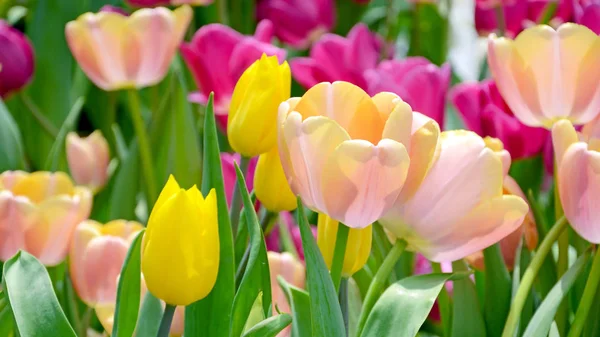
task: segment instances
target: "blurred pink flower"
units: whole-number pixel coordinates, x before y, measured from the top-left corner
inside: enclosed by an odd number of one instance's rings
[[[199,90],[189,95],[190,102],[205,104],[210,93],[214,92],[215,113],[221,125],[226,128],[226,122],[232,93],[237,81],[246,68],[261,57],[263,53],[269,56],[276,55],[281,63],[285,59],[287,51],[270,44],[273,36],[273,25],[269,20],[264,20],[259,23],[254,36],[244,36],[228,26],[220,24],[210,24],[202,27],[195,34],[190,43],[182,43],[181,48],[181,53],[194,78]]]
[[[71,132],[67,135],[66,142],[66,153],[69,169],[74,180],[79,185],[85,185],[95,192],[102,188],[106,183],[108,179],[108,168],[110,160],[109,146],[101,131],[97,130],[86,137],[79,137],[75,132]]]
[[[33,48],[29,40],[24,34],[10,26],[6,21],[0,19],[0,98],[5,98],[12,92],[18,90],[30,81],[34,71],[34,53]]]
[[[414,274],[417,275],[429,274],[433,272],[432,266],[430,261],[426,259],[423,255],[417,253],[415,257]],[[441,315],[439,306],[437,299],[429,315],[429,318],[437,322],[441,321]],[[451,262],[443,262],[439,265],[441,265],[442,272],[447,273],[452,273],[452,266]],[[453,282],[446,282],[446,287],[447,291],[452,292],[453,286]]]
[[[224,183],[226,197],[228,204],[230,206],[232,198],[236,181],[236,175],[235,171],[234,162],[240,165],[240,155],[236,153],[236,154],[227,153],[223,152],[220,156],[221,156],[221,160]],[[257,158],[254,158],[250,160],[247,172],[245,174],[245,178],[247,187],[249,191],[253,190],[254,173],[256,168]]]
[[[279,221],[283,221],[287,227],[292,239],[295,248],[298,253],[299,258],[304,262],[304,252],[301,239],[301,235],[299,227],[296,223],[295,218],[290,212],[279,212]],[[278,227],[274,227],[272,231],[268,234],[265,240],[268,251],[282,251],[280,240],[280,233]],[[317,228],[314,226],[310,226],[314,237],[316,238],[317,234]]]
[[[290,60],[290,64],[294,78],[305,88],[309,88],[321,82],[348,81],[366,90],[368,85],[364,75],[365,71],[376,67],[381,53],[382,42],[377,35],[371,32],[366,25],[360,23],[352,28],[347,37],[343,37],[333,34],[325,34],[311,48],[309,57],[301,57]]]
[[[523,124],[516,118],[501,96],[493,80],[487,80],[480,83],[463,83],[456,86],[450,91],[450,98],[468,128],[483,137],[490,136],[501,140],[513,159],[527,158],[541,153],[549,136],[549,132],[542,128],[530,127]]]
[[[130,5],[136,7],[150,7],[171,5],[175,6],[184,4],[188,4],[194,6],[204,6],[212,4],[215,0],[125,0]]]
[[[577,0],[575,4],[574,11],[575,22],[586,26],[596,33],[596,34],[600,34],[600,0]]]
[[[288,252],[280,253],[270,251],[268,254],[268,259],[272,297],[272,311],[274,315],[277,315],[278,310],[283,313],[291,313],[291,308],[288,302],[287,297],[282,288],[280,287],[277,279],[280,276],[287,282],[293,286],[303,289],[305,284],[305,269],[304,264]],[[291,325],[276,335],[279,337],[289,337],[291,334]]]
[[[433,119],[443,128],[444,122],[446,95],[450,84],[451,76],[450,64],[445,64],[441,67],[436,66],[423,57],[410,57],[402,60],[389,60],[383,61],[374,69],[366,71],[365,75],[368,85],[368,92],[371,96],[384,91],[395,93],[404,101],[410,105],[413,111],[419,112]]]
[[[275,35],[284,42],[298,49],[306,49],[323,34],[331,30],[335,19],[335,6],[333,0],[260,0],[257,5],[257,15],[259,19],[267,19],[273,22]]]
[[[506,35],[512,37],[516,36],[523,28],[524,22],[527,18],[528,11],[527,0],[505,0],[503,1],[477,0],[475,6],[475,26],[477,31],[482,35],[487,35],[495,31],[498,27],[498,19],[496,11],[496,6],[502,6],[504,15],[506,30]]]

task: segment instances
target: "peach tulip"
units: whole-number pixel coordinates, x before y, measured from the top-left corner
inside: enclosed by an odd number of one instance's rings
[[[186,5],[172,11],[163,7],[153,8],[146,8],[138,10],[128,17],[115,12],[86,13],[80,16],[74,21],[69,22],[66,27],[66,36],[69,47],[73,55],[87,76],[99,87],[108,91],[113,90],[144,87],[154,85],[163,79],[167,72],[170,64],[183,38],[193,13],[189,6]]]
[[[311,87],[302,98],[291,98],[279,106],[279,150],[284,171],[293,192],[300,195],[307,206],[353,228],[363,228],[374,222],[391,207],[401,191],[407,177],[411,160],[409,154],[413,113],[409,105],[392,93],[382,93],[371,97],[360,88],[347,82],[323,83]],[[424,152],[416,155],[426,157],[428,153]]]
[[[277,313],[277,309],[283,313],[291,313],[291,309],[289,305],[283,289],[279,285],[277,279],[278,276],[282,276],[285,281],[298,288],[304,288],[305,282],[305,268],[302,262],[301,262],[291,254],[287,252],[280,253],[272,251],[267,252],[270,274],[270,278],[272,293],[272,310],[273,314]],[[286,337],[291,335],[291,326],[285,329],[276,336],[281,337]]]
[[[29,173],[21,171],[6,171],[0,174],[0,260],[5,261],[22,249],[30,253],[40,260],[44,265],[51,266],[57,265],[66,257],[71,236],[77,224],[87,218],[91,212],[92,194],[86,187],[74,186],[70,178],[64,172],[39,172]]]
[[[87,137],[79,137],[74,131],[68,134],[66,140],[66,152],[69,169],[73,178],[77,184],[87,186],[95,192],[104,186],[108,178],[108,167],[110,159],[108,143],[100,131],[96,130]]]
[[[549,129],[555,121],[565,117],[575,124],[584,124],[596,117],[600,111],[600,64],[597,60],[600,56],[600,37],[586,27],[575,24],[568,23],[562,25],[556,30],[548,26],[540,25],[525,30],[513,40],[491,36],[488,44],[489,64],[499,90],[508,105],[518,119],[527,126],[542,126]]]
[[[575,231],[586,240],[596,244],[600,243],[600,217],[595,206],[599,199],[598,192],[600,188],[600,119],[597,118],[592,122],[584,126],[582,132],[578,134],[571,123],[567,120],[562,120],[556,123],[552,130],[552,136],[556,159],[558,189],[565,216]]]
[[[443,132],[440,137],[440,149],[423,180],[414,187],[414,192],[406,198],[399,198],[389,212],[379,222],[396,237],[406,240],[411,248],[419,252],[432,261],[441,262],[458,260],[483,249],[499,241],[520,227],[528,211],[528,205],[522,198],[515,195],[504,195],[502,185],[510,163],[510,156],[506,150],[488,147],[483,139],[473,132],[461,130]]]

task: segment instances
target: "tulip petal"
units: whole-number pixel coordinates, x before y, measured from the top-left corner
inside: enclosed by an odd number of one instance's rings
[[[387,118],[383,132],[382,137],[383,138],[394,140],[402,144],[407,148],[410,148],[411,144],[411,132],[413,121],[413,113],[410,106],[399,98],[398,98],[395,105],[392,109]],[[376,97],[382,94],[378,94],[373,98],[374,102]]]
[[[70,245],[69,260],[70,275],[77,294],[87,305],[94,305],[97,301],[87,283],[84,274],[86,268],[85,253],[90,241],[102,235],[101,229],[101,225],[95,221],[91,220],[87,220],[82,222],[77,226],[72,238]]]
[[[254,178],[254,184],[256,197],[266,209],[276,212],[294,210],[297,206],[297,202],[296,197],[291,190],[282,167],[278,149],[275,147],[270,151],[260,155],[258,161]]]
[[[410,159],[404,145],[389,139],[382,139],[377,146],[363,140],[351,140],[341,143],[330,156],[324,170],[321,188],[328,215],[332,218],[342,222],[350,228],[364,228],[377,220],[395,201],[403,186],[410,163]]]
[[[129,247],[127,243],[124,239],[112,236],[100,236],[92,239],[88,245],[83,258],[83,279],[94,302],[92,303],[112,303],[116,302],[118,278]]]
[[[570,146],[578,141],[578,136],[576,131],[572,124],[567,120],[560,120],[553,125],[552,132],[552,141],[556,160],[556,164],[560,166],[564,155],[567,150]]]
[[[34,172],[21,179],[13,186],[12,191],[14,195],[19,195],[27,197],[34,203],[40,203],[47,198],[60,195],[73,195],[74,189],[70,177],[63,172],[57,172],[53,173],[42,171]]]
[[[12,257],[18,250],[26,248],[25,232],[37,223],[38,219],[35,207],[27,198],[15,196],[10,191],[0,191],[0,260],[5,261]]]

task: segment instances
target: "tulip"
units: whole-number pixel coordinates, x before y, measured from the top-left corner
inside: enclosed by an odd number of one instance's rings
[[[108,166],[110,161],[108,144],[101,131],[97,130],[87,137],[79,137],[75,132],[71,132],[67,135],[66,142],[66,150],[67,160],[72,177],[78,185],[83,185],[88,186],[91,190],[96,191],[104,186],[108,178]]]
[[[69,242],[77,224],[87,218],[91,212],[92,194],[86,187],[74,186],[70,178],[63,172],[41,172],[28,173],[20,171],[6,171],[0,174],[0,260],[5,261],[11,257],[20,250],[24,250],[35,256],[42,263],[47,266],[55,266],[64,260],[67,254]]]
[[[153,208],[149,218],[142,248],[142,271],[149,291],[155,296],[163,300],[170,305],[187,305],[203,298],[210,293],[216,281],[219,265],[219,241],[216,196],[214,189],[210,191],[205,200],[195,185],[188,190],[180,188],[174,177],[170,176]]]
[[[524,23],[527,19],[528,15],[528,0],[475,0],[475,26],[477,31],[480,35],[485,36],[498,30],[498,11],[502,9],[505,31],[505,35],[511,37],[516,36],[524,27]]]
[[[531,157],[541,153],[548,138],[548,131],[541,128],[528,127],[519,121],[505,102],[499,92],[493,80],[487,80],[480,83],[463,83],[456,86],[450,91],[450,99],[454,104],[468,129],[483,137],[488,136],[500,139],[514,160]]]
[[[349,277],[361,269],[367,261],[370,254],[372,241],[372,224],[366,227],[357,229],[350,227],[344,258],[342,269],[342,276]],[[333,260],[339,222],[331,218],[324,214],[320,213],[318,219],[318,226],[317,243],[323,257],[328,268],[331,269]]]
[[[184,35],[192,16],[192,11],[190,7],[184,6],[172,11],[165,8],[142,9],[135,12],[129,17],[113,12],[85,13],[67,24],[66,29],[67,41],[73,55],[85,73],[98,87],[108,91],[123,89],[146,87],[156,84],[164,78],[177,49]]]
[[[523,124],[534,127],[543,126],[549,129],[554,122],[562,118],[567,118],[575,124],[581,124],[591,121],[600,111],[600,89],[597,84],[600,80],[600,63],[596,62],[600,54],[600,37],[584,26],[569,23],[561,25],[556,31],[548,26],[537,26],[527,29],[514,40],[490,36],[488,47],[489,64],[499,90],[508,105],[515,115]]]
[[[34,52],[30,41],[23,33],[13,28],[5,20],[0,20],[0,57],[0,98],[6,98],[9,94],[18,90],[29,82],[34,72]]]
[[[575,231],[583,238],[595,244],[600,243],[600,236],[599,215],[596,210],[597,196],[600,186],[600,134],[600,119],[595,119],[594,121],[584,126],[581,133],[577,133],[571,123],[567,120],[557,121],[552,130],[552,136],[556,159],[558,189],[565,216]]]
[[[393,205],[396,198],[402,193],[409,194],[425,175],[435,152],[440,127],[434,121],[421,114],[412,112],[409,106],[393,93],[381,93],[371,98],[358,87],[346,82],[320,83],[309,90],[302,98],[292,98],[280,106],[279,117],[279,148],[282,164],[292,191],[301,196],[304,203],[310,208],[333,218],[352,228],[363,228],[374,222]]]
[[[237,154],[225,153],[220,153],[225,192],[228,205],[231,205],[234,190],[237,179],[234,163],[240,164],[240,155],[236,153]],[[254,189],[253,185],[257,160],[256,158],[250,159],[247,171],[245,173],[245,179],[247,188],[250,192]]]
[[[277,111],[279,104],[290,97],[291,85],[290,69],[287,63],[279,64],[277,57],[264,55],[250,66],[241,76],[235,87],[231,103],[227,129],[230,145],[235,151],[246,157],[253,157],[267,152],[276,146],[277,128],[276,130]]]
[[[408,245],[432,261],[439,262],[458,260],[483,249],[499,241],[520,227],[528,211],[527,203],[521,198],[514,195],[503,195],[502,184],[510,163],[510,157],[507,151],[498,149],[496,144],[488,144],[479,136],[473,132],[461,130],[443,132],[440,137],[440,145],[439,154],[422,181],[408,198],[399,198],[389,212],[380,219],[380,223],[395,236],[407,241]],[[490,145],[496,145],[494,149],[489,148]]]
[[[276,146],[270,151],[259,156],[254,179],[255,193],[257,198],[266,209],[273,212],[288,211],[294,210],[297,206],[296,197],[291,190],[285,176],[280,159],[279,153]]]
[[[306,49],[314,42],[319,39],[321,35],[331,30],[335,19],[335,5],[333,0],[260,0],[257,5],[257,14],[259,19],[267,19],[273,22],[277,38],[297,49]]]
[[[381,54],[382,41],[363,24],[356,24],[348,34],[346,38],[332,34],[324,34],[313,46],[310,51],[310,57],[297,57],[290,61],[294,78],[305,88],[310,88],[321,82],[347,81],[367,90],[368,84],[364,75],[365,71],[376,67]]]
[[[385,91],[394,93],[401,97],[404,101],[410,105],[413,111],[417,111],[435,120],[439,125],[444,126],[444,121],[446,94],[450,85],[451,75],[451,71],[449,63],[438,67],[422,57],[412,57],[402,60],[390,60],[381,62],[376,69],[367,71],[365,75],[368,83],[368,92],[373,95],[377,93]]]
[[[597,34],[600,34],[600,0],[580,0],[575,3],[574,14],[576,22],[589,28]]]
[[[194,6],[206,6],[211,4],[215,1],[213,0],[157,0],[125,0],[130,6],[139,7],[150,7],[170,5],[176,6],[186,4]]]
[[[277,277],[280,276],[288,283],[298,288],[304,288],[305,282],[305,268],[302,262],[300,261],[291,254],[287,252],[280,253],[269,251],[267,254],[270,274],[273,303],[273,313],[277,313],[276,306],[280,312],[291,313],[291,309],[284,293],[280,286],[278,284]]]
[[[244,36],[228,26],[217,24],[211,24],[201,27],[194,35],[190,43],[183,43],[180,49],[184,60],[189,68],[200,91],[190,94],[189,100],[196,103],[206,104],[210,93],[214,91],[214,109],[219,122],[226,126],[231,98],[236,83],[244,71],[254,62],[260,58],[263,53],[269,56],[276,55],[279,61],[284,62],[286,55],[286,51],[270,44],[273,37],[273,24],[267,20],[263,20],[258,25],[254,36]]]

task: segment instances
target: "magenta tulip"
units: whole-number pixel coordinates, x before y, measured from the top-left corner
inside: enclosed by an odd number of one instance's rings
[[[17,91],[30,81],[34,71],[34,53],[33,48],[29,40],[24,34],[10,26],[7,22],[0,20],[0,97],[5,98],[12,92]]]
[[[575,22],[583,25],[589,28],[597,34],[600,34],[600,0],[578,0],[575,5],[574,12]]]

